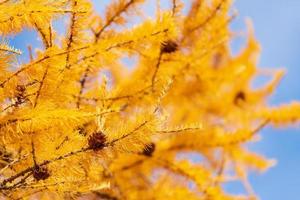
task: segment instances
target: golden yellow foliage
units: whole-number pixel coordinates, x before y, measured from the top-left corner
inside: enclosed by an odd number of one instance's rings
[[[183,12],[184,4],[181,0],[171,0],[169,9],[161,9],[158,2],[155,16],[146,18],[141,12],[141,7],[147,0],[113,0],[107,7],[103,17],[97,14],[89,0],[0,0],[0,35],[4,37],[19,33],[28,28],[38,32],[43,48],[30,53],[30,62],[16,65],[15,59],[22,51],[13,48],[3,41],[0,45],[0,153],[1,157],[0,172],[0,199],[106,199],[110,200],[127,199],[254,199],[255,195],[247,179],[250,170],[264,171],[275,163],[247,149],[247,143],[257,140],[258,132],[268,124],[277,126],[290,124],[300,120],[300,104],[296,102],[277,107],[269,106],[266,99],[275,89],[284,73],[281,69],[267,73],[272,78],[266,85],[255,89],[251,88],[251,82],[257,75],[267,74],[256,66],[260,48],[249,25],[247,46],[236,56],[230,53],[230,42],[235,35],[227,26],[235,16],[230,14],[231,0],[194,0],[188,12]],[[248,193],[242,196],[227,194],[221,185],[230,181],[242,181]],[[62,20],[61,16],[68,19],[66,34],[61,37],[52,25],[55,20]],[[132,70],[128,70],[128,64],[122,62],[124,58],[136,59]],[[196,162],[189,152],[202,158]],[[129,25],[134,21],[140,21],[134,26]]]

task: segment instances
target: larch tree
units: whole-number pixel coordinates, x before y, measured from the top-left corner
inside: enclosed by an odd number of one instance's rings
[[[260,49],[249,24],[246,46],[236,55],[231,54],[230,43],[237,34],[228,28],[235,15],[231,8],[232,0],[196,0],[190,1],[170,0],[168,9],[162,9],[159,1],[152,1],[156,11],[152,18],[142,13],[142,6],[150,1],[140,0],[111,0],[100,15],[94,10],[90,0],[0,0],[0,34],[3,39],[0,45],[0,181],[0,199],[103,199],[110,200],[153,199],[158,200],[207,199],[253,199],[257,198],[247,178],[250,171],[263,171],[274,164],[274,160],[269,160],[249,150],[246,144],[259,140],[259,131],[266,125],[281,126],[297,122],[300,118],[300,103],[294,102],[273,107],[268,104],[267,97],[271,95],[284,74],[284,70],[269,70],[257,68],[257,62]],[[38,34],[42,47],[33,51],[30,46],[28,62],[16,62],[23,52],[10,46],[6,38],[19,33],[25,29],[35,30]],[[240,181],[244,186],[247,193],[239,195],[228,194],[222,186],[231,181]],[[251,83],[259,75],[268,76],[270,81],[261,87],[252,88]],[[53,23],[58,20],[67,20],[65,34],[53,28]],[[124,62],[127,58],[135,62]]]

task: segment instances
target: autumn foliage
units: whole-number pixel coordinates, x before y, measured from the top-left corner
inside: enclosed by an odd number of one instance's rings
[[[0,45],[0,162],[0,194],[3,199],[103,199],[109,200],[138,199],[176,200],[191,199],[256,199],[248,179],[249,171],[263,171],[275,163],[247,149],[247,143],[259,140],[259,131],[266,125],[280,126],[290,124],[300,119],[300,104],[296,102],[274,107],[268,105],[267,98],[274,90],[285,72],[281,70],[269,70],[257,68],[259,45],[255,39],[250,24],[245,47],[236,55],[232,55],[229,42],[238,35],[229,29],[229,24],[235,17],[230,0],[202,0],[186,1],[186,6],[181,0],[169,0],[169,9],[162,9],[157,1],[131,0],[111,0],[104,13],[97,14],[89,0],[0,0],[0,34],[2,39],[18,34],[25,29],[34,29],[38,34],[43,47],[38,49],[28,48],[29,54],[28,62],[22,64],[16,61],[22,52],[9,46],[4,40]],[[240,195],[227,194],[222,186],[231,181],[240,181],[248,192]],[[270,81],[261,87],[251,87],[252,80],[259,75],[269,76]],[[156,7],[155,14],[150,17],[143,13],[143,5],[150,2]],[[58,20],[67,20],[65,31],[53,29],[53,23]]]

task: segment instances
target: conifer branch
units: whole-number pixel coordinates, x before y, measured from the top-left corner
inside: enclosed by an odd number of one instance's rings
[[[0,53],[1,51],[4,52],[11,53],[19,55],[23,54],[22,53],[21,51],[12,47],[7,46],[9,45],[4,44],[0,44]]]
[[[273,80],[258,89],[250,88],[251,82],[260,71],[256,65],[260,47],[250,28],[246,47],[237,55],[232,55],[229,42],[236,38],[229,25],[236,15],[230,15],[230,0],[194,0],[187,14],[181,7],[184,1],[170,0],[170,7],[161,9],[157,0],[157,14],[148,18],[140,17],[137,23],[131,12],[138,4],[154,2],[143,0],[115,0],[106,7],[104,20],[95,13],[89,0],[23,1],[0,0],[0,33],[8,38],[29,28],[34,30],[44,45],[42,49],[32,52],[37,47],[28,45],[29,62],[16,65],[16,56],[22,52],[9,46],[5,41],[0,44],[0,199],[34,199],[55,197],[117,200],[122,199],[195,199],[202,198],[235,199],[236,195],[225,192],[222,183],[234,179],[243,183],[252,199],[253,191],[247,179],[249,167],[263,172],[274,163],[247,149],[247,143],[255,141],[255,134],[268,124],[285,125],[300,121],[300,103],[293,103],[273,108],[268,106],[266,99],[276,87],[283,73],[266,73]],[[52,26],[54,20],[62,20],[67,14],[69,22],[64,33]],[[199,164],[193,164],[187,151],[202,157]],[[126,58],[133,58],[134,68],[128,69]],[[111,81],[101,81],[103,72]],[[189,186],[191,182],[195,182],[197,189]],[[116,26],[125,24],[124,29]],[[244,106],[238,106],[242,100]],[[160,173],[161,169],[168,174]],[[229,173],[238,174],[232,177]],[[63,34],[61,38],[56,33]]]

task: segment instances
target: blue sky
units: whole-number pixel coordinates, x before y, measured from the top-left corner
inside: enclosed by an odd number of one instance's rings
[[[235,30],[245,30],[245,25],[244,21],[246,17],[250,17],[254,25],[257,38],[261,44],[262,48],[262,52],[259,66],[272,68],[283,67],[287,68],[287,73],[276,92],[270,99],[270,103],[275,104],[289,102],[293,100],[300,100],[300,58],[299,54],[300,50],[300,0],[236,0],[234,6],[240,12],[238,17],[231,26]],[[277,159],[278,164],[263,174],[253,174],[250,179],[255,191],[262,200],[278,200],[287,199],[285,200],[295,199],[298,195],[300,187],[300,137],[299,128],[290,128],[280,129],[266,128],[262,131],[263,141],[251,146],[251,148],[269,157]],[[36,33],[29,31],[24,31],[23,33],[11,39],[10,44],[25,51],[22,60],[29,57],[25,47],[29,44],[36,46],[39,44],[35,41]],[[231,192],[238,193],[243,191],[239,185],[234,184],[226,186],[226,190]],[[97,4],[110,2],[108,0],[97,0]],[[232,48],[236,48],[235,43]]]

